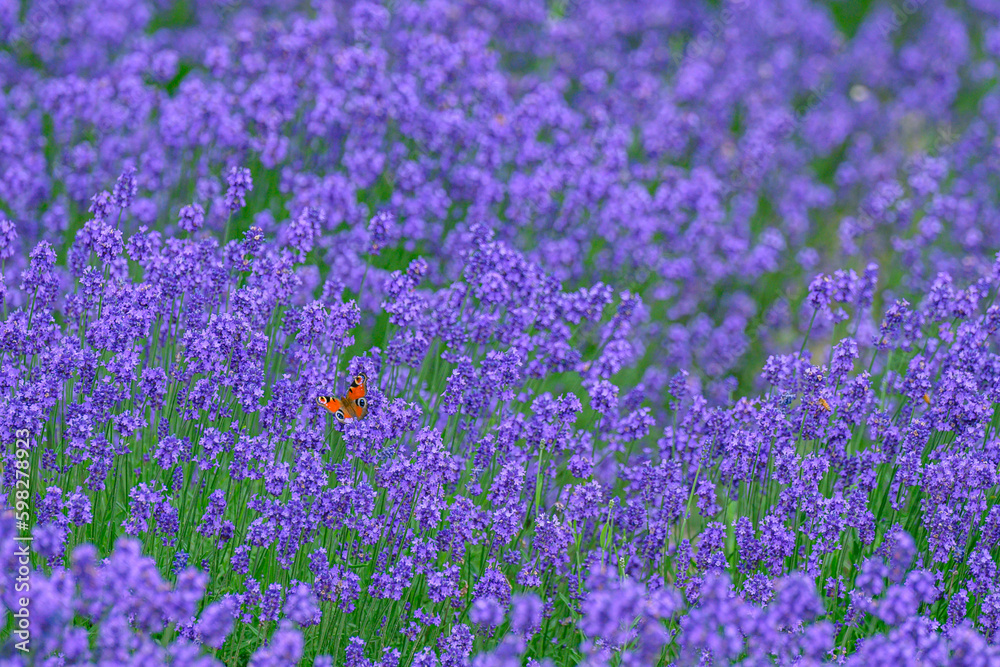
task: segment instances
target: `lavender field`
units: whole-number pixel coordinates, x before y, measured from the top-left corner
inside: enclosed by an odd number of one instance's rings
[[[1000,87],[1000,0],[438,0],[338,1],[0,0],[0,666],[465,667],[859,665],[1000,666]]]

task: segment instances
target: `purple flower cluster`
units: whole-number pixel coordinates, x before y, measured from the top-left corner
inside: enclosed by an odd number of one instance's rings
[[[11,664],[209,664],[379,666],[886,664],[999,664],[1000,434],[1000,198],[997,187],[999,8],[985,0],[955,6],[935,0],[863,11],[805,0],[519,2],[185,3],[42,1],[0,7],[0,339],[0,484],[11,510],[0,515],[0,600],[13,612],[20,539],[30,537],[32,652],[0,651]],[[342,424],[315,401],[322,395],[364,411]]]
[[[659,369],[692,371],[722,399],[744,375],[748,348],[778,348],[784,331],[800,329],[805,282],[826,254],[838,265],[899,252],[908,289],[924,289],[941,270],[970,281],[988,274],[998,208],[988,176],[995,131],[989,121],[998,99],[994,90],[972,98],[978,117],[971,123],[957,110],[969,106],[961,91],[980,88],[997,65],[992,6],[982,2],[956,9],[935,0],[898,11],[872,10],[846,33],[835,12],[817,3],[731,2],[719,10],[707,4],[639,2],[618,9],[590,0],[562,3],[556,15],[541,2],[519,7],[504,2],[472,11],[461,2],[373,4],[273,13],[269,4],[190,8],[182,20],[147,2],[128,0],[111,9],[88,2],[42,3],[2,20],[3,38],[28,51],[40,70],[12,58],[2,61],[5,171],[0,196],[26,250],[43,237],[53,242],[85,222],[85,210],[112,228],[163,225],[190,231],[248,225],[247,194],[259,196],[267,210],[253,211],[253,222],[272,235],[311,208],[323,212],[308,225],[318,255],[350,287],[364,283],[366,251],[378,254],[387,243],[428,250],[443,277],[454,274],[461,238],[483,222],[559,280],[586,284],[635,276],[646,302],[666,323],[641,327],[646,349],[655,356],[646,381],[660,388]],[[831,225],[839,248],[828,254],[818,245]],[[4,270],[6,285],[21,271],[24,252]],[[777,272],[786,277],[782,289],[760,289]],[[762,222],[764,199],[781,224]],[[943,220],[956,228],[943,243]],[[495,278],[485,289],[506,290]]]

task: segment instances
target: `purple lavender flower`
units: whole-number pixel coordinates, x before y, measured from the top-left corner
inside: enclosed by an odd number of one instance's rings
[[[128,208],[131,204],[135,197],[138,189],[135,177],[136,170],[134,166],[129,166],[121,173],[114,186],[111,197],[111,201],[113,205],[121,209]],[[98,217],[95,212],[95,217]]]
[[[201,534],[205,536],[214,535],[218,533],[222,525],[222,518],[226,508],[225,491],[221,489],[213,491],[209,498],[209,503],[202,518],[201,524],[195,529]]]
[[[946,664],[996,660],[1000,613],[993,552],[1000,541],[997,438],[1000,198],[995,187],[1000,36],[990,2],[929,4],[913,15],[878,6],[855,18],[808,3],[462,3],[317,3],[276,13],[264,3],[242,3],[237,13],[196,2],[180,21],[148,3],[0,3],[2,107],[0,399],[0,483],[17,491],[19,430],[29,430],[34,538],[43,569],[32,573],[33,652],[41,662],[215,665],[222,658],[257,664],[443,665],[650,664]],[[360,371],[370,377],[368,417],[335,428],[314,402]],[[17,571],[14,516],[0,516],[0,573]],[[261,210],[245,210],[253,174],[234,164],[257,165]],[[102,551],[123,533],[142,538]]]
[[[215,649],[220,649],[233,627],[233,617],[225,602],[217,602],[208,606],[200,615],[196,628],[201,641]]]
[[[225,206],[231,211],[238,211],[246,206],[246,194],[253,190],[253,180],[249,169],[244,167],[238,167],[234,166],[230,170],[227,176],[227,181],[228,187],[225,194]]]
[[[106,191],[102,191],[91,198],[91,204],[89,210],[94,216],[95,220],[106,220],[109,216],[115,204],[111,194]]]
[[[256,651],[250,659],[249,664],[253,667],[275,667],[298,664],[303,652],[303,639],[301,633],[293,628],[287,623],[283,623],[270,639],[268,643]]]
[[[199,230],[204,225],[205,219],[205,211],[199,204],[195,203],[181,207],[179,213],[179,219],[178,224],[181,229],[189,233],[193,233]]]
[[[318,606],[317,601],[308,584],[300,583],[289,589],[284,606],[284,616],[302,627],[318,624],[321,618],[321,612]]]
[[[41,556],[47,560],[52,561],[62,555],[66,538],[66,528],[57,523],[44,523],[46,524],[36,525],[32,532],[33,538],[32,548]]]
[[[543,606],[541,600],[534,594],[512,596],[511,623],[510,627],[514,631],[530,635],[539,630],[542,620]]]
[[[469,617],[472,622],[487,628],[495,628],[503,622],[505,615],[504,610],[499,601],[490,595],[485,597],[479,597],[474,601],[469,613]]]
[[[391,233],[395,228],[395,218],[391,212],[385,211],[380,211],[373,216],[370,221],[368,227],[369,239],[369,252],[374,255],[378,255],[383,247],[385,247],[390,238]]]
[[[0,215],[0,260],[6,260],[14,255],[19,236],[15,224],[7,218]]]

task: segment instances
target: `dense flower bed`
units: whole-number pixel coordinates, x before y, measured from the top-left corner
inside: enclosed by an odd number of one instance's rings
[[[1000,3],[817,3],[798,0],[622,1],[222,2],[0,0],[0,433],[5,511],[0,514],[0,665],[346,665],[350,667],[560,665],[999,665],[1000,421],[998,160]],[[316,400],[344,397],[355,377],[365,388],[364,418],[341,421]]]

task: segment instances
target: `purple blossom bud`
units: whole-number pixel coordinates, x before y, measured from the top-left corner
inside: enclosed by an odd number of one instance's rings
[[[395,217],[390,211],[380,211],[371,218],[368,226],[369,238],[369,252],[373,255],[378,255],[381,249],[385,247],[395,226]]]
[[[322,617],[316,598],[307,584],[299,583],[289,589],[284,607],[284,616],[302,627],[318,624]]]
[[[812,281],[809,286],[807,300],[810,305],[816,310],[827,309],[832,301],[835,289],[835,285],[830,276],[823,274],[818,274]]]
[[[129,166],[121,173],[114,186],[111,198],[112,203],[116,206],[122,209],[128,208],[131,204],[137,192],[137,185],[135,177],[135,167]]]
[[[17,242],[19,236],[17,232],[15,224],[1,214],[0,215],[0,260],[5,260],[11,257],[15,253]]]
[[[488,628],[493,628],[499,626],[503,621],[505,617],[504,609],[498,601],[491,596],[477,598],[473,603],[469,613],[469,617],[472,622]]]
[[[366,642],[359,637],[351,637],[348,641],[345,660],[344,667],[372,667],[372,662],[365,657],[364,653]]]
[[[77,487],[75,492],[71,493],[67,499],[65,506],[69,520],[77,526],[81,526],[91,523],[93,517],[92,512],[91,500],[82,492],[80,487]]]
[[[248,667],[281,667],[298,664],[302,657],[304,646],[302,633],[286,621],[281,623],[277,631],[273,634],[268,643],[262,646],[251,656]]]
[[[880,557],[873,557],[865,560],[861,567],[861,571],[857,577],[856,584],[861,591],[870,596],[877,596],[883,591],[885,583],[885,579],[888,575],[888,569]]]
[[[216,649],[220,649],[234,626],[232,613],[225,602],[215,602],[207,607],[201,614],[196,627],[197,632],[204,644]]]
[[[543,605],[541,600],[536,595],[530,593],[526,594],[513,596],[510,618],[512,631],[530,635],[538,631],[542,621]]]
[[[834,346],[831,361],[830,368],[831,376],[837,378],[842,378],[852,371],[854,366],[854,362],[859,356],[857,342],[851,338],[845,338]]]
[[[199,204],[195,203],[182,207],[179,212],[179,219],[178,224],[181,229],[189,233],[193,233],[200,229],[204,225],[205,219],[205,211]]]
[[[51,561],[58,558],[62,555],[66,538],[66,531],[65,527],[58,523],[46,523],[35,526],[32,531],[33,538],[32,547],[34,551],[44,558]]]
[[[225,205],[229,210],[234,212],[239,210],[246,206],[246,194],[253,190],[253,183],[251,173],[248,168],[235,166],[231,168],[227,178],[228,187],[225,196]]]
[[[91,205],[88,210],[93,214],[95,219],[100,220],[106,220],[114,206],[114,201],[111,194],[106,191],[102,191],[91,198]]]

